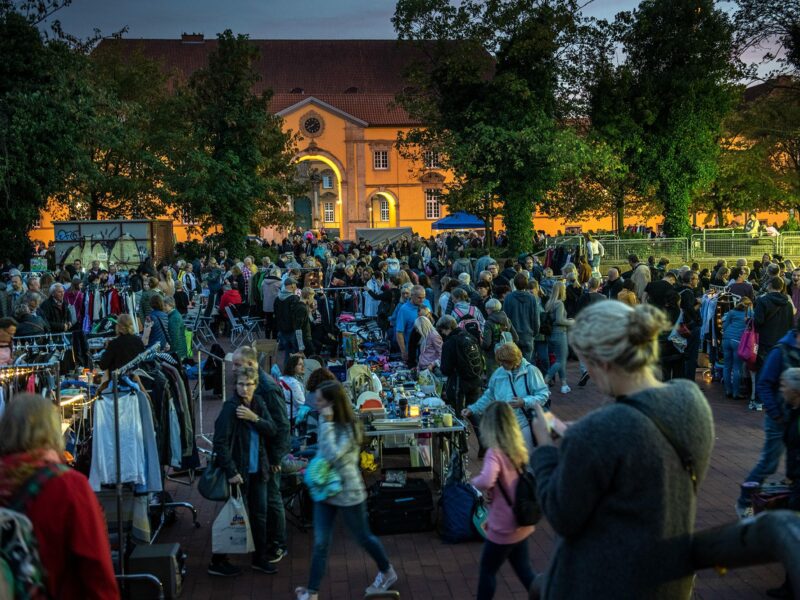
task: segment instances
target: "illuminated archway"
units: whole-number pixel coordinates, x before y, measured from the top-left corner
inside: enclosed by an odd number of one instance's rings
[[[389,210],[389,219],[386,227],[399,227],[399,204],[396,197],[392,193],[385,191],[377,191],[370,196],[368,203],[368,210],[370,213],[370,223],[372,227],[376,227],[378,223],[385,223],[375,218],[374,201],[380,197],[384,199],[388,202]]]
[[[345,235],[344,230],[344,225],[342,203],[343,205],[342,184],[342,169],[336,160],[322,154],[316,153],[304,154],[295,158],[295,163],[300,163],[306,161],[318,161],[323,163],[333,171],[336,177],[337,183],[337,199],[336,203],[338,216],[336,221],[338,225],[340,236]],[[325,226],[324,219],[320,221],[323,227]]]

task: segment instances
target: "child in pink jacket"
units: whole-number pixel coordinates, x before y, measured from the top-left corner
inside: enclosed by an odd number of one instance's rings
[[[529,557],[528,538],[534,531],[534,526],[518,526],[511,504],[506,500],[506,496],[514,503],[519,473],[528,465],[528,451],[518,423],[511,406],[505,402],[493,402],[486,410],[481,421],[481,436],[487,449],[481,473],[472,480],[472,484],[484,493],[489,503],[489,515],[487,521],[487,536],[481,556],[477,600],[492,599],[496,588],[496,574],[507,559],[527,591],[535,578]]]

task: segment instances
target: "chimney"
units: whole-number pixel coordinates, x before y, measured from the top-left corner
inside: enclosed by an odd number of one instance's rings
[[[191,33],[193,34],[182,33],[181,38],[182,43],[187,44],[200,44],[204,43],[204,34],[200,33]]]

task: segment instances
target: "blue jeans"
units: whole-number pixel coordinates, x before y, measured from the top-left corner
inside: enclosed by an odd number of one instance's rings
[[[785,448],[783,440],[785,425],[777,422],[768,415],[764,415],[764,424],[765,440],[758,463],[747,477],[746,481],[763,483],[766,478],[776,472]]]
[[[534,347],[534,343],[532,339],[520,337],[517,344],[523,356],[527,361],[532,363],[533,353]]]
[[[494,597],[496,586],[496,574],[507,559],[510,563],[512,568],[527,592],[535,577],[529,556],[528,541],[527,538],[515,544],[501,545],[485,539],[480,561],[480,571],[477,595],[477,600],[489,600]]]
[[[738,355],[739,339],[732,339],[723,337],[723,344],[724,359],[723,368],[723,380],[726,393],[731,395],[738,396],[740,392],[740,388],[744,362]]]
[[[534,354],[536,361],[536,365],[542,372],[546,373],[550,366],[548,346],[548,342],[544,340],[534,342]]]
[[[281,472],[272,472],[267,483],[267,552],[273,555],[280,549],[285,550],[287,545],[286,534],[286,523],[285,512],[281,490]]]
[[[370,532],[367,520],[366,500],[360,504],[346,507],[340,507],[322,502],[315,502],[313,518],[314,528],[314,543],[309,581],[307,589],[312,592],[318,592],[321,580],[325,572],[330,542],[337,512],[341,512],[347,527],[356,540],[367,552],[373,559],[382,573],[390,568],[390,562],[380,541]]]
[[[560,379],[561,385],[566,385],[566,370],[568,355],[568,348],[567,335],[566,330],[554,329],[548,340],[549,349],[555,356],[555,361],[547,372],[547,376],[553,380],[557,374]]]

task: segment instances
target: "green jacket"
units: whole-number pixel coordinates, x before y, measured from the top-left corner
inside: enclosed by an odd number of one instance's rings
[[[188,352],[186,341],[186,328],[181,314],[174,308],[168,315],[168,330],[169,342],[171,351],[175,353],[181,358],[187,358]]]

